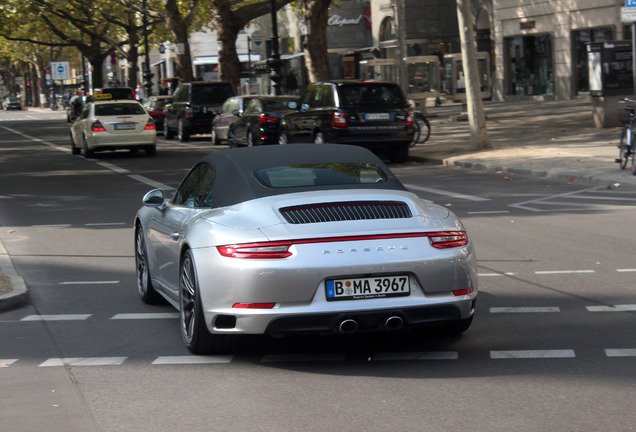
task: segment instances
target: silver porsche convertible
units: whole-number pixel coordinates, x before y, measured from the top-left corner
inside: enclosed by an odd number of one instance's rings
[[[142,300],[151,304],[164,298],[179,310],[182,338],[189,351],[199,354],[230,350],[241,334],[281,335],[396,331],[405,328],[434,327],[446,333],[462,333],[472,322],[478,288],[475,252],[463,225],[449,210],[425,201],[410,193],[375,155],[361,147],[337,145],[300,145],[296,146],[268,146],[223,150],[213,153],[196,163],[169,200],[161,189],[148,192],[135,219],[135,236],[137,287]]]

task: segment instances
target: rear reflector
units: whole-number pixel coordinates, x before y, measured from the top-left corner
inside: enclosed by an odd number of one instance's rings
[[[233,305],[233,308],[250,309],[272,309],[275,305],[275,303],[237,303]]]
[[[473,289],[471,288],[467,288],[469,289],[458,290],[454,290],[453,293],[456,296],[460,296],[467,295],[473,292]]]

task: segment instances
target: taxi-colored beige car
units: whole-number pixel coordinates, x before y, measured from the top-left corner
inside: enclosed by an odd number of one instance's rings
[[[83,153],[86,158],[94,157],[94,152],[127,149],[134,152],[143,148],[148,156],[156,154],[156,130],[153,118],[149,114],[137,101],[103,99],[93,101],[87,104],[77,120],[71,127],[71,147],[73,155]]]

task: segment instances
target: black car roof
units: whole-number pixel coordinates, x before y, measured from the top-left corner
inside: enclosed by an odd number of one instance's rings
[[[319,145],[311,144],[302,145],[270,146],[262,146],[223,150],[212,153],[202,159],[199,163],[207,162],[214,167],[216,177],[214,195],[215,207],[222,207],[236,204],[257,198],[297,192],[333,189],[349,189],[353,187],[362,189],[407,190],[380,159],[370,151],[362,147],[355,146],[323,144]],[[366,163],[376,165],[382,168],[388,176],[388,180],[382,183],[360,184],[354,185],[311,186],[288,188],[270,188],[263,185],[254,177],[254,172],[261,169],[288,165],[311,164],[321,163]]]

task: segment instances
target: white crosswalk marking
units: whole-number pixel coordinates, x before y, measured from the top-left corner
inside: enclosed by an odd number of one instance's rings
[[[0,359],[0,368],[3,368],[11,366],[14,363],[18,361],[18,359]]]
[[[73,366],[117,366],[123,364],[127,359],[127,357],[86,357],[82,358],[50,358],[38,366],[41,367],[50,367]]]
[[[113,320],[134,320],[157,319],[175,319],[179,317],[179,312],[169,313],[125,313],[113,315],[110,319]]]
[[[393,352],[391,353],[378,353],[372,358],[376,361],[410,360],[457,360],[459,356],[457,352],[406,352],[402,353],[398,352]]]
[[[223,364],[230,363],[234,357],[230,355],[222,356],[196,356],[192,355],[190,356],[161,356],[155,359],[152,363],[154,365],[181,365],[204,364]]]
[[[576,358],[574,350],[564,349],[566,350],[523,350],[501,351],[491,351],[491,359],[536,359],[559,358]]]
[[[495,314],[512,313],[551,313],[560,312],[560,307],[491,307],[489,312]]]
[[[20,321],[74,321],[85,320],[92,316],[91,314],[60,314],[56,315],[28,315],[22,318]]]

